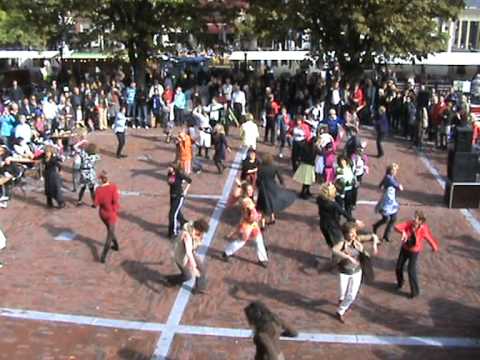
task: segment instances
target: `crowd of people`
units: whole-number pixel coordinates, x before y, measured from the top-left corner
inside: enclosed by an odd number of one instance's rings
[[[41,165],[47,206],[65,207],[60,169],[63,160],[73,158],[73,191],[79,190],[77,206],[82,206],[84,193],[88,187],[93,207],[100,208],[100,217],[107,229],[107,239],[100,261],[106,262],[109,249],[119,250],[115,229],[119,207],[118,188],[104,171],[97,177],[96,164],[100,159],[97,146],[88,140],[88,132],[112,129],[118,140],[116,156],[122,158],[128,128],[163,127],[166,143],[174,142],[175,161],[167,168],[167,182],[170,189],[170,203],[168,235],[175,243],[174,261],[182,273],[171,282],[177,284],[196,278],[195,292],[204,293],[206,288],[205,268],[195,252],[209,228],[205,220],[187,221],[181,213],[191,183],[213,151],[213,161],[221,177],[230,148],[229,131],[232,126],[240,126],[244,157],[239,178],[228,203],[241,209],[239,224],[228,236],[232,241],[224,248],[223,257],[226,262],[249,241],[255,242],[258,263],[267,269],[269,257],[263,234],[266,228],[276,223],[277,216],[298,198],[303,201],[313,197],[313,186],[318,186],[318,205],[320,230],[331,252],[332,262],[339,270],[339,303],[336,314],[342,323],[358,292],[363,277],[373,275],[370,258],[378,252],[379,245],[389,243],[392,229],[401,233],[402,244],[396,270],[398,288],[403,286],[403,269],[407,260],[412,299],[420,294],[415,265],[426,240],[436,252],[439,244],[431,234],[422,211],[415,212],[414,220],[395,225],[399,206],[395,193],[404,189],[397,178],[399,165],[390,164],[380,185],[383,194],[374,210],[382,217],[370,231],[354,215],[362,180],[369,174],[369,160],[365,152],[367,144],[359,128],[365,124],[374,124],[376,130],[378,157],[384,156],[383,139],[390,134],[405,136],[421,149],[429,138],[440,148],[446,147],[455,127],[472,124],[467,99],[452,91],[446,94],[428,90],[424,85],[399,89],[392,74],[387,72],[376,79],[369,78],[351,84],[343,79],[339,67],[333,67],[324,77],[317,73],[275,77],[269,70],[261,77],[239,72],[224,74],[187,74],[176,82],[169,77],[155,79],[149,87],[139,86],[133,81],[86,82],[70,90],[53,82],[44,97],[26,96],[14,81],[9,93],[4,93],[0,119],[0,169],[3,179],[1,203],[6,205],[12,188],[28,166]],[[260,333],[265,332],[259,322],[264,317],[276,324],[266,336],[278,337],[280,328],[289,328],[260,303],[245,309],[249,321]],[[282,186],[284,182],[275,161],[289,156],[293,179],[299,184],[298,195]],[[256,154],[263,126],[263,144],[275,147],[275,156]],[[384,223],[386,227],[380,239],[376,234]],[[372,255],[366,249],[365,242],[372,242]],[[258,346],[265,340],[255,339]]]

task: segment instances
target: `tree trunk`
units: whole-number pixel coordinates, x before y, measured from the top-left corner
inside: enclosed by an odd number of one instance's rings
[[[147,58],[145,49],[142,49],[140,45],[132,40],[130,40],[127,45],[129,59],[134,71],[134,80],[137,84],[137,87],[140,88],[140,87],[145,88],[146,82],[146,64]]]

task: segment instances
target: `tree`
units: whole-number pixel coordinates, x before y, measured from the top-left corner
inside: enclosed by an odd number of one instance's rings
[[[332,53],[348,77],[356,77],[366,67],[372,66],[379,57],[389,58],[420,59],[432,53],[445,49],[446,35],[438,31],[438,19],[451,20],[456,18],[465,5],[463,0],[347,0],[341,1],[319,0],[286,0],[282,2],[251,0],[249,11],[258,12],[260,8],[265,17],[256,25],[268,30],[268,23],[278,25],[279,12],[286,20],[284,26],[311,30],[312,36],[320,42],[321,49],[327,54]]]
[[[125,47],[130,61],[134,69],[135,80],[141,85],[145,85],[146,63],[148,58],[159,47],[153,43],[155,35],[174,32],[178,29],[187,34],[193,34],[205,30],[211,13],[222,11],[222,17],[226,18],[234,13],[234,9],[225,6],[224,2],[220,0],[213,1],[197,0],[91,0],[87,2],[80,0],[15,0],[11,6],[26,14],[26,19],[29,26],[36,31],[43,34],[53,43],[63,41],[70,25],[65,19],[71,16],[80,17],[89,21],[92,25],[87,33],[81,35],[90,39],[101,33],[107,39],[122,43]]]
[[[18,11],[8,11],[2,6],[0,13],[0,46],[7,47],[13,46],[14,47],[20,46],[35,47],[44,47],[46,44],[46,38],[40,34],[35,32],[31,33],[24,15]]]

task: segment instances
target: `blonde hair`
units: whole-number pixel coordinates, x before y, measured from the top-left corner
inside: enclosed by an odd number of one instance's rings
[[[336,189],[333,183],[324,183],[320,185],[319,192],[320,190],[319,196],[325,199],[334,201],[336,194]]]
[[[247,113],[245,116],[245,121],[254,121],[254,117],[251,113]]]
[[[214,128],[214,132],[215,132],[219,134],[225,135],[225,130],[223,125],[219,124],[216,124]]]

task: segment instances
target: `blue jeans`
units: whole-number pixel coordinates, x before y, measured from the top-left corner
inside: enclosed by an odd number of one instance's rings
[[[136,121],[136,104],[134,103],[127,103],[127,108],[126,117],[129,118],[129,122],[131,123],[135,123]]]
[[[144,127],[146,127],[148,124],[148,116],[147,105],[137,105],[136,109],[137,119],[139,120],[139,124]]]

